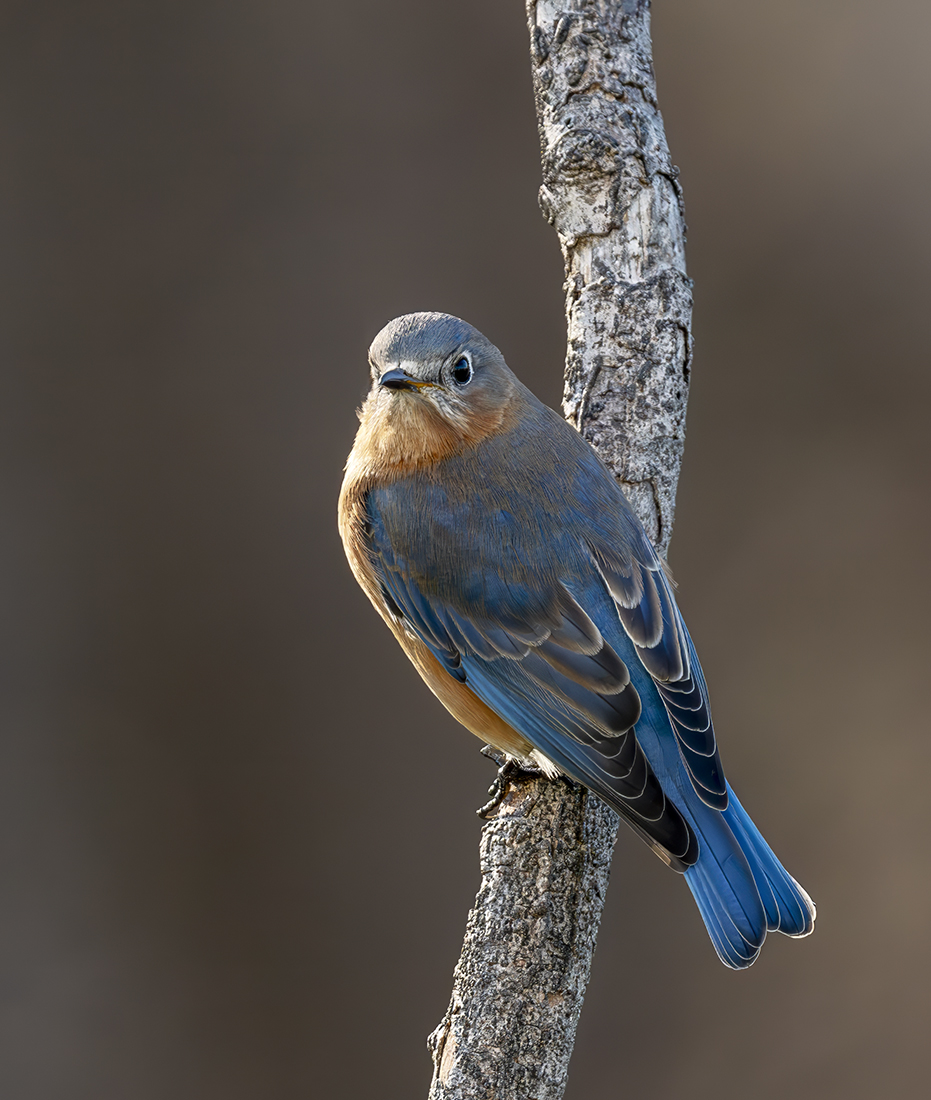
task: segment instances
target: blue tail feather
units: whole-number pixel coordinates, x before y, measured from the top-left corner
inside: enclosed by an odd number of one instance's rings
[[[684,874],[720,959],[727,966],[738,969],[752,965],[759,953],[767,932],[777,930],[791,936],[806,936],[813,928],[815,908],[807,894],[784,869],[728,786],[729,807],[721,813],[704,806],[690,806],[687,815],[699,838],[701,856]]]
[[[729,787],[729,807],[722,814],[747,854],[758,888],[766,906],[768,930],[777,930],[791,937],[807,936],[813,929],[816,912],[814,904],[806,892],[783,867]]]
[[[726,965],[737,969],[749,966],[756,959],[766,934],[767,916],[749,861],[738,840],[720,813],[703,806],[689,819],[699,837],[700,853],[698,862],[684,874],[719,957]]]
[[[685,873],[685,877],[701,914],[714,947],[721,961],[730,968],[741,969],[751,965],[758,955],[761,945],[750,941],[740,930],[723,903],[716,885],[708,874],[706,869],[696,864]]]

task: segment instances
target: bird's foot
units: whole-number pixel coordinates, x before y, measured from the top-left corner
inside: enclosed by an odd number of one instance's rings
[[[491,799],[476,811],[477,816],[487,820],[494,814],[506,796],[510,783],[520,777],[536,778],[544,773],[534,765],[527,765],[494,749],[489,745],[480,751],[500,765],[496,778],[488,790]]]

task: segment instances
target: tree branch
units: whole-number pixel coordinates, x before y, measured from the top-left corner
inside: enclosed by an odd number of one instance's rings
[[[671,163],[656,99],[651,52],[648,0],[526,0],[543,170],[540,206],[558,234],[565,262],[568,341],[564,411],[612,468],[661,554],[667,551],[682,455],[691,352],[691,291],[684,260],[685,226],[677,171]],[[469,918],[449,1009],[428,1043],[435,1063],[430,1100],[559,1100],[563,1093],[601,915],[618,819],[599,799],[566,782],[535,778],[513,782],[494,820],[483,828],[480,852],[482,884]]]

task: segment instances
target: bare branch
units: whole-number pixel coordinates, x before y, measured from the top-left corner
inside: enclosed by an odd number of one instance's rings
[[[676,169],[671,163],[656,99],[651,52],[648,0],[526,0],[543,170],[540,206],[558,233],[565,261],[568,340],[564,405],[566,415],[611,465],[656,546],[665,554],[672,529],[675,492],[681,465],[691,349],[691,292],[684,261],[685,226]],[[429,1040],[435,1067],[430,1100],[557,1100],[562,1096],[600,920],[617,823],[616,815],[582,789],[540,778],[513,783],[495,819],[484,828],[481,843],[482,884],[470,917],[447,1014]]]

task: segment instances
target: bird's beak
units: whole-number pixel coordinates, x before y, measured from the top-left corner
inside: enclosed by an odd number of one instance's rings
[[[415,391],[431,385],[431,383],[414,378],[399,368],[394,368],[381,375],[379,379],[379,385],[385,388],[395,390],[408,390]]]

